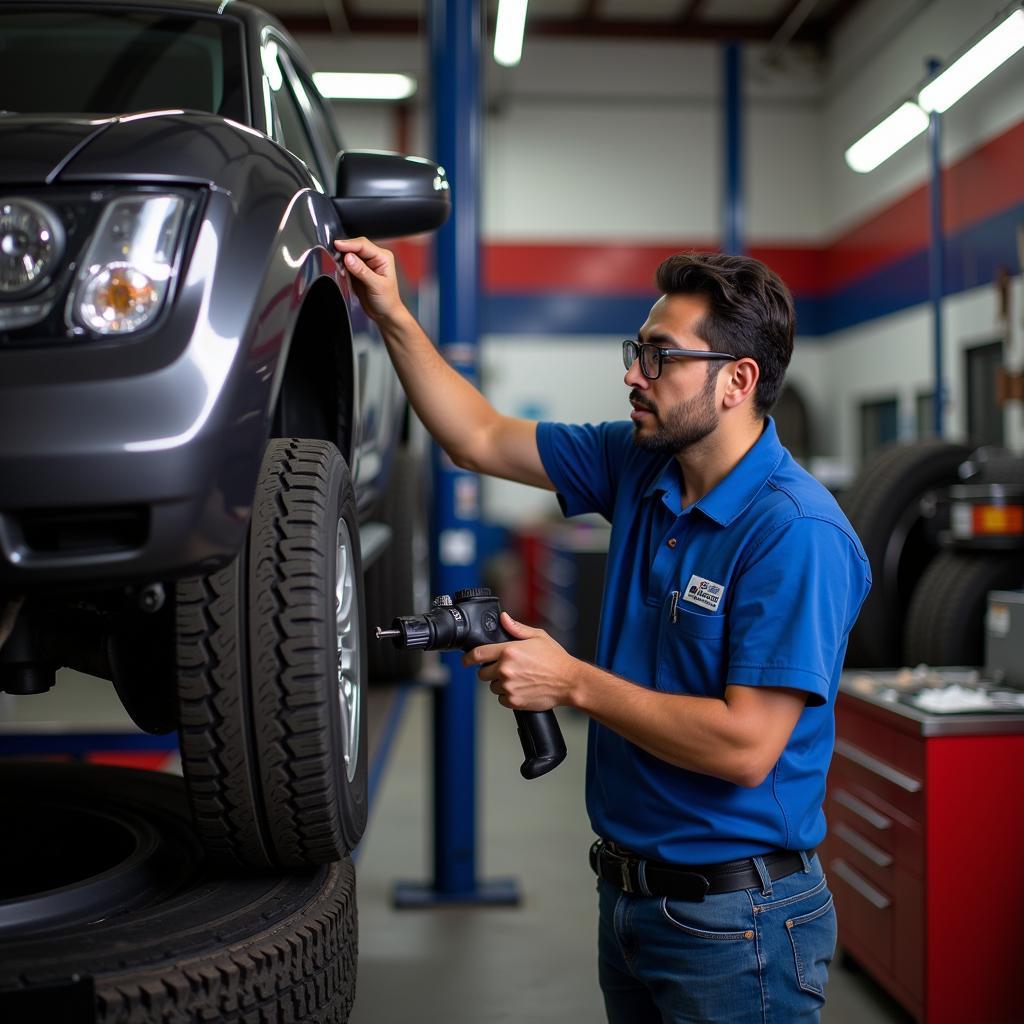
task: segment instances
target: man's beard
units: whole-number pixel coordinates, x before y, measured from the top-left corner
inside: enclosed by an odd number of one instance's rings
[[[633,441],[635,445],[643,450],[657,454],[676,455],[690,448],[708,436],[717,428],[719,420],[715,401],[717,374],[709,372],[705,385],[700,394],[671,408],[662,418],[658,412],[657,407],[638,392],[631,392],[630,399],[642,408],[650,411],[662,422],[652,433],[641,434],[640,423],[634,423]]]

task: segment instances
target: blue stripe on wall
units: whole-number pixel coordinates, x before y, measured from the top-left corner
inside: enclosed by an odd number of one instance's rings
[[[645,320],[657,293],[646,295],[595,295],[580,293],[530,294],[492,294],[485,297],[482,319],[484,333],[510,335],[609,335],[633,336]],[[928,301],[928,250],[923,249],[875,271],[825,297],[795,296],[798,332],[802,336],[824,336]],[[946,238],[946,295],[954,294],[992,282],[1004,266],[1011,275],[1021,272],[1016,236],[1024,221],[1024,202]]]

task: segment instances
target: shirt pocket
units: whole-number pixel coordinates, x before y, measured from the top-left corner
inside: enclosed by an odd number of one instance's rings
[[[656,677],[656,688],[665,692],[720,697],[724,692],[727,657],[727,632],[725,615],[688,611],[680,603],[664,622],[660,633]]]

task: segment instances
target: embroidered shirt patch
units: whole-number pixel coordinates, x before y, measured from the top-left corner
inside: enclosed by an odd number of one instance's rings
[[[724,592],[724,585],[700,577],[696,575],[692,575],[683,594],[683,600],[694,604],[711,611],[717,611]]]

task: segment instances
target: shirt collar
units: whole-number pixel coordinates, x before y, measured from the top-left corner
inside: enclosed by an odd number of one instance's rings
[[[727,526],[751,503],[781,462],[785,452],[779,439],[773,419],[767,416],[761,436],[730,473],[693,506],[718,525]],[[669,460],[662,471],[645,493],[645,498],[661,493],[663,502],[676,515],[681,513],[682,492],[679,466],[674,458]]]

